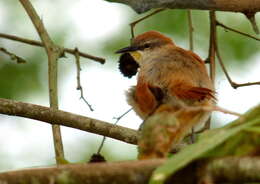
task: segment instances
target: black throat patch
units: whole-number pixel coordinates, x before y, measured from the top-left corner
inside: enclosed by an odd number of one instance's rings
[[[125,53],[121,55],[119,59],[119,69],[122,74],[126,77],[130,78],[135,75],[136,75],[137,71],[139,67],[138,63],[136,62],[132,56],[128,53]]]

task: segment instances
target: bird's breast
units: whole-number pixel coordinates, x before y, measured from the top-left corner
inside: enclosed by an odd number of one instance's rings
[[[145,78],[148,83],[155,86],[162,87],[164,86],[166,74],[165,72],[167,71],[164,64],[157,60],[151,60],[147,62],[143,62],[143,66],[142,64],[139,71],[139,75]]]

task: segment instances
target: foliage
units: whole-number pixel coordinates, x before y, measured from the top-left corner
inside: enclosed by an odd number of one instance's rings
[[[33,57],[35,58],[30,58],[27,63],[23,64],[17,64],[13,61],[4,61],[0,66],[0,78],[3,80],[0,80],[0,87],[1,85],[0,96],[2,98],[6,98],[10,99],[15,98],[25,98],[29,95],[34,92],[40,92],[40,91],[43,87],[40,81],[40,76],[39,76],[41,68],[41,64],[37,62],[37,58]]]
[[[200,158],[210,157],[231,156],[241,156],[250,155],[259,152],[260,140],[259,142],[260,131],[259,133],[260,121],[260,105],[251,110],[246,113],[238,119],[231,123],[221,128],[210,130],[203,133],[199,136],[198,141],[194,144],[188,146],[175,155],[174,155],[162,166],[156,169],[152,177],[150,183],[153,184],[158,184],[163,183],[165,179],[169,176],[190,163],[194,160]]]

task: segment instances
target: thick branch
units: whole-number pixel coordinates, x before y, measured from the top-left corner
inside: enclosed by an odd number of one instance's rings
[[[183,9],[190,9],[211,10],[221,11],[242,12],[256,12],[260,11],[260,0],[206,0],[141,0],[143,1],[137,0],[106,0],[112,2],[116,2],[126,4],[130,6],[138,13],[143,13],[151,9],[156,8],[162,8]]]
[[[31,184],[34,179],[34,182],[38,184],[61,183],[93,184],[106,184],[110,183],[117,184],[137,184],[148,183],[150,175],[154,169],[158,166],[163,163],[163,160],[150,160],[146,161],[132,161],[113,163],[101,163],[81,164],[77,164],[63,165],[58,167],[48,168],[27,169],[25,170],[2,173],[0,175],[0,183],[6,183],[10,184],[19,183],[26,183]]]
[[[239,183],[256,182],[260,182],[260,157],[226,157],[228,158],[214,159],[213,161],[209,161],[205,168],[202,172],[212,178],[214,182],[219,183],[226,182]]]
[[[56,124],[78,129],[89,132],[105,136],[126,142],[132,144],[136,144],[137,140],[137,131],[127,128],[121,126],[115,125],[102,121],[90,118],[59,110],[52,109],[47,107],[37,105],[9,100],[0,98],[0,113],[8,115],[24,117],[41,121],[52,124]]]
[[[155,160],[135,161],[131,161],[112,163],[102,163],[80,164],[73,164],[50,168],[45,168],[29,169],[17,171],[13,171],[2,173],[0,175],[0,183],[6,183],[10,184],[17,183],[60,183],[99,184],[105,184],[109,183],[118,184],[147,184],[154,169],[166,161],[162,159],[157,159]],[[239,183],[244,182],[260,182],[260,159],[255,157],[242,157],[242,158],[231,157],[229,158],[223,158],[211,160],[200,160],[192,163],[169,178],[166,183],[177,184],[192,184],[197,183],[203,179],[206,175],[214,181]]]

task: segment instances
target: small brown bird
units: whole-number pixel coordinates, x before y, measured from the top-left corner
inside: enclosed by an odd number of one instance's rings
[[[132,106],[134,110],[144,121],[141,133],[141,137],[138,142],[139,146],[139,159],[143,159],[165,157],[172,147],[181,141],[185,135],[187,135],[193,126],[204,123],[209,119],[210,112],[202,110],[200,107],[211,106],[215,104],[214,89],[213,85],[207,73],[204,62],[199,56],[192,52],[181,48],[175,45],[171,39],[155,31],[149,31],[140,35],[133,39],[131,46],[118,50],[117,53],[123,53],[122,57],[127,58],[120,70],[124,73],[129,70],[132,71],[125,76],[131,77],[138,69],[137,85],[132,87],[127,93],[128,103]]]

